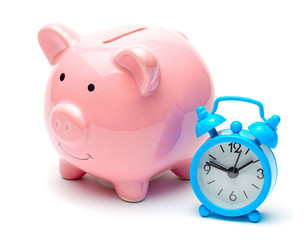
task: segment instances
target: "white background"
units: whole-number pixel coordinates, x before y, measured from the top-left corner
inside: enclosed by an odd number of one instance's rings
[[[0,87],[0,142],[0,194],[0,239],[214,239],[265,239],[269,237],[291,237],[303,240],[303,169],[303,122],[304,36],[304,4],[300,1],[190,1],[167,0],[137,1],[62,1],[2,1],[0,8]],[[123,202],[116,195],[113,189],[104,187],[96,178],[89,176],[77,181],[66,181],[59,176],[57,155],[50,144],[45,130],[43,114],[43,99],[50,68],[37,42],[37,33],[43,25],[54,22],[64,24],[84,35],[117,25],[134,24],[150,24],[184,32],[204,59],[211,73],[215,86],[216,96],[239,95],[254,98],[264,103],[266,118],[278,113],[282,119],[279,129],[279,145],[274,151],[278,162],[279,174],[276,187],[259,209],[263,215],[262,221],[256,225],[243,218],[231,219],[213,216],[206,218],[200,217],[197,210],[200,204],[191,189],[190,182],[181,180],[169,173],[151,183],[147,198],[143,202],[134,204]],[[252,105],[226,102],[217,110],[229,120],[242,120],[245,127],[252,122],[259,120],[258,109]]]

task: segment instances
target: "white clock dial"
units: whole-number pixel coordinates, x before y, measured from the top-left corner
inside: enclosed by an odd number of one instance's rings
[[[238,209],[246,206],[253,202],[261,192],[264,181],[264,172],[261,163],[255,154],[248,148],[238,143],[232,142],[223,142],[212,147],[206,151],[200,160],[197,170],[197,176],[198,184],[203,194],[209,201],[218,206],[227,209]]]

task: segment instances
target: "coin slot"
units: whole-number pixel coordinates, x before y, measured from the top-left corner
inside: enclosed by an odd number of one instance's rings
[[[110,43],[117,40],[129,35],[131,35],[131,34],[139,32],[144,30],[148,28],[140,28],[138,29],[137,29],[121,34],[114,37],[112,37],[108,39],[103,41],[102,43],[105,44]]]

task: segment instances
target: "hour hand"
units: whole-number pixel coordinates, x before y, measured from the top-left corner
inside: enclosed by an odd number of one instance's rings
[[[229,172],[227,171],[229,170],[224,167],[218,164],[211,161],[205,163],[207,164],[222,171],[227,172]]]

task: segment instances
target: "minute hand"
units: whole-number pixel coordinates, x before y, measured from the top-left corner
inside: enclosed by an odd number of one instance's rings
[[[237,169],[239,171],[248,166],[254,162],[253,160],[252,160],[248,162]]]

